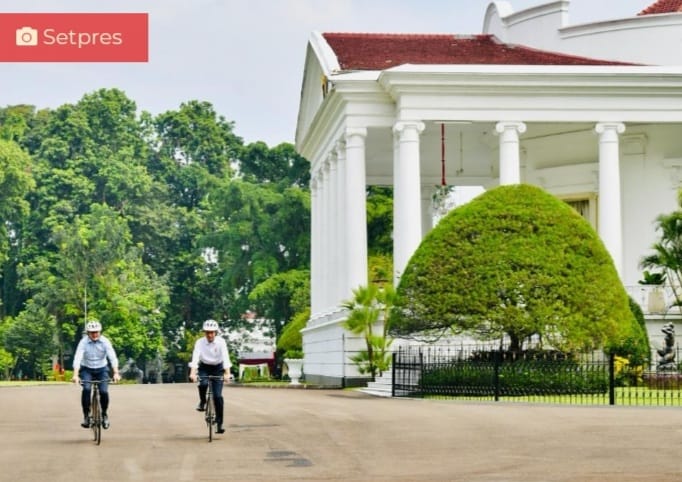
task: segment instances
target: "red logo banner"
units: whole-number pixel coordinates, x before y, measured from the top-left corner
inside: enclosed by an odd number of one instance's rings
[[[0,62],[148,62],[148,13],[0,13]]]

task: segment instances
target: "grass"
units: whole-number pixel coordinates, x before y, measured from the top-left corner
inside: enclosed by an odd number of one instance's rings
[[[313,386],[302,381],[297,385],[293,385],[288,381],[271,380],[269,381],[257,381],[237,382],[233,385],[246,387],[275,388],[310,388]]]
[[[659,406],[682,407],[682,390],[674,389],[651,389],[647,387],[617,387],[615,391],[615,406]],[[514,397],[510,396],[501,396],[499,401],[505,403],[523,403],[556,404],[590,406],[600,406],[609,404],[608,394],[573,394],[571,395],[539,395]],[[453,397],[433,395],[426,395],[425,399],[445,399],[479,401],[493,401],[492,397],[488,396],[477,397],[473,396],[463,397]]]
[[[657,406],[682,407],[682,390],[668,389],[652,389],[645,387],[618,387],[615,394],[617,406]],[[595,394],[593,395],[562,395],[501,397],[499,402],[508,403],[527,403],[594,406],[608,405],[608,394]],[[256,382],[236,383],[236,386],[274,388],[311,388],[316,387],[303,382],[298,385],[292,385],[287,381],[279,381],[273,380]],[[27,381],[15,380],[13,381],[0,381],[0,387],[24,387],[48,385],[60,385],[71,384],[66,381]],[[492,397],[455,397],[428,395],[424,399],[439,400],[487,401],[492,401]]]
[[[64,381],[51,381],[29,380],[12,380],[8,381],[0,381],[0,387],[15,387],[28,386],[51,385],[62,385],[69,384],[72,382]]]

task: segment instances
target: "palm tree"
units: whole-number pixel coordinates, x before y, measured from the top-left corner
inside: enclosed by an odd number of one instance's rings
[[[350,358],[357,364],[360,373],[368,373],[375,378],[377,371],[380,376],[390,365],[390,355],[389,350],[392,340],[387,335],[390,324],[389,313],[395,301],[395,290],[391,284],[380,287],[374,284],[366,286],[361,286],[353,291],[353,298],[343,302],[342,307],[349,311],[343,326],[354,334],[363,335],[367,349]],[[383,322],[383,327],[378,335],[375,331],[379,322]]]
[[[663,270],[666,279],[670,282],[675,299],[673,306],[682,306],[682,299],[678,289],[682,284],[682,211],[679,210],[667,215],[660,215],[657,219],[657,230],[661,231],[661,239],[652,246],[653,253],[642,258],[640,265],[643,268],[653,268]]]

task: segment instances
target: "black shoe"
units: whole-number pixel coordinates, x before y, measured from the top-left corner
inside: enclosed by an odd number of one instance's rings
[[[218,424],[216,429],[216,433],[219,434],[221,434],[225,432],[225,430],[222,425],[223,424]]]
[[[82,423],[81,422],[81,427],[86,428],[90,428],[91,425],[89,416],[85,416]]]
[[[110,427],[110,423],[108,417],[108,415],[103,415],[102,422],[102,427],[103,429],[107,429]]]
[[[205,405],[207,405],[203,402],[201,402],[197,405],[196,410],[201,412],[205,411]]]

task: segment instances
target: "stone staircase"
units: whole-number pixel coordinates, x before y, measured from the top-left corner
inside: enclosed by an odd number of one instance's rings
[[[384,397],[392,397],[392,371],[389,369],[380,376],[375,378],[375,381],[367,383],[367,387],[359,390],[361,392],[375,396]]]

